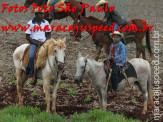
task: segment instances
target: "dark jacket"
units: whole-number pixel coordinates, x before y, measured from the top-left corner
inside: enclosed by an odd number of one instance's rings
[[[128,24],[127,20],[123,19],[117,11],[113,10],[112,12],[107,11],[106,13],[105,11],[105,16],[107,19],[107,23],[111,25],[113,23],[111,22],[116,22],[120,25],[124,25],[123,26],[127,24]],[[109,9],[109,6],[108,7]]]

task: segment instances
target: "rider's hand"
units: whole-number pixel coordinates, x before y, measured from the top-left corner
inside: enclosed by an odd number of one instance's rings
[[[115,59],[114,58],[114,56],[111,56],[111,60]]]
[[[40,42],[40,41],[36,44],[39,46],[43,45],[44,43],[45,42]]]

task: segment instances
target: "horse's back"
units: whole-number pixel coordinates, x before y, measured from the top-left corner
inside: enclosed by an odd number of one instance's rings
[[[26,48],[29,44],[23,44],[21,45],[15,49],[14,53],[13,54],[13,58],[14,64],[16,68],[20,67],[20,61],[23,56],[24,52]]]
[[[134,67],[136,72],[138,76],[142,75],[146,76],[144,75],[151,75],[151,70],[149,62],[141,58],[134,58],[130,60],[129,61],[133,66]]]

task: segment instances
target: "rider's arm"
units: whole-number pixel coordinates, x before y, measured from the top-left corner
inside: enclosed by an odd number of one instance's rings
[[[26,38],[29,42],[34,44],[38,46],[40,44],[36,42],[30,37],[30,34],[26,34]]]

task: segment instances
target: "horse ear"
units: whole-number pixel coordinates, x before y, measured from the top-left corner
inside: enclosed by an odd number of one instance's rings
[[[79,51],[78,58],[82,57],[81,53]]]
[[[63,42],[66,42],[66,35],[63,39]]]

